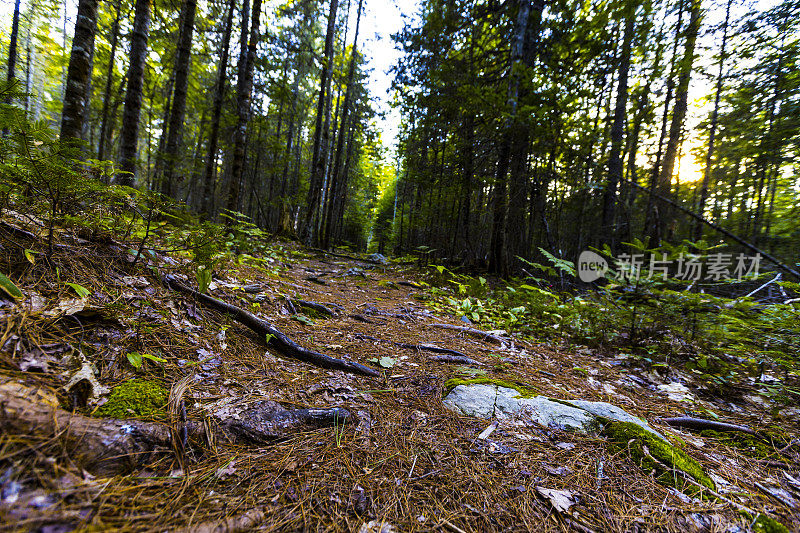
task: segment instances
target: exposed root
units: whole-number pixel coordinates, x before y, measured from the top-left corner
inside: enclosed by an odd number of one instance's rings
[[[453,330],[468,334],[485,341],[488,340],[500,345],[504,346],[507,341],[496,335],[473,328],[440,323],[429,324],[432,327]]]
[[[706,430],[711,430],[725,432],[740,432],[748,434],[758,438],[762,438],[759,434],[748,427],[709,420],[691,417],[662,418],[663,422],[672,427],[679,427],[697,431]]]
[[[390,344],[404,348],[420,351],[426,351],[443,354],[447,354],[466,360],[472,361],[473,364],[478,362],[471,359],[461,352],[447,348],[443,348],[427,344],[414,344],[392,341],[381,339],[368,335],[360,334],[356,334],[355,337],[362,340],[368,340]]]
[[[327,369],[338,370],[375,377],[380,376],[376,370],[356,362],[339,359],[306,349],[295,342],[274,325],[238,307],[192,289],[176,280],[173,276],[165,276],[164,281],[170,287],[180,292],[191,295],[198,301],[210,307],[229,315],[261,336],[268,338],[267,345],[275,349],[284,356],[300,360]]]

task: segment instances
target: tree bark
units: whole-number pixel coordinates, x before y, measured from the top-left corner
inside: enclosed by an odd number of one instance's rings
[[[87,88],[91,81],[92,61],[97,20],[97,0],[79,0],[74,36],[68,69],[62,113],[60,136],[61,140],[81,139],[88,112],[89,102],[87,96]]]
[[[138,143],[138,135],[149,32],[151,5],[149,0],[136,0],[134,23],[131,38],[130,61],[127,76],[127,89],[124,108],[120,144],[119,168],[122,172],[119,178],[119,183],[128,186],[133,186],[136,178],[136,163]]]
[[[259,25],[262,0],[255,0],[253,6],[249,40],[247,46],[247,52],[244,59],[243,68],[239,73],[243,76],[238,84],[237,99],[238,119],[234,137],[234,144],[227,204],[228,211],[238,211],[238,206],[240,191],[240,182],[244,165],[247,129],[249,123],[253,81],[253,74],[259,36]]]
[[[203,179],[203,189],[201,207],[201,211],[210,217],[213,213],[214,177],[215,173],[221,114],[227,80],[227,65],[229,56],[230,40],[232,29],[232,23],[235,4],[235,0],[230,0],[230,5],[224,29],[224,34],[222,42],[222,47],[214,96],[211,124],[205,168]]]

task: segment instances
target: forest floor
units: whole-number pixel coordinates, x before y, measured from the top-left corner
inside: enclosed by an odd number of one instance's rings
[[[79,351],[90,361],[100,384],[109,388],[134,378],[158,382],[168,390],[180,382],[188,385],[182,396],[188,420],[207,423],[215,409],[246,407],[268,399],[288,408],[346,408],[352,415],[348,423],[290,433],[265,444],[191,439],[183,462],[168,448],[125,475],[105,476],[78,462],[63,442],[65,427],[54,433],[3,431],[0,435],[0,529],[24,531],[243,531],[251,529],[293,531],[749,531],[758,513],[767,513],[792,530],[800,529],[798,448],[755,457],[720,440],[670,428],[659,419],[707,410],[724,414],[724,421],[756,428],[780,425],[788,436],[800,436],[796,409],[769,414],[752,389],[721,396],[702,391],[664,388],[677,377],[641,368],[618,353],[603,353],[585,348],[520,339],[502,346],[431,325],[435,323],[465,324],[425,304],[420,269],[411,264],[380,264],[314,252],[291,243],[273,243],[267,256],[219,265],[208,294],[263,316],[305,348],[375,367],[380,377],[363,376],[318,367],[279,355],[248,329],[227,316],[165,286],[154,270],[169,271],[195,284],[186,256],[163,249],[131,267],[110,244],[76,242],[62,236],[48,261],[44,244],[3,231],[0,265],[16,281],[25,299],[0,303],[0,382],[18,384],[58,399],[61,408],[89,414],[93,406],[82,407],[63,388],[73,372],[63,355]],[[491,421],[459,415],[442,406],[444,383],[450,378],[476,375],[521,384],[551,398],[607,401],[645,419],[658,431],[682,437],[687,452],[713,476],[719,497],[696,498],[661,484],[603,438],[505,420],[488,438],[478,438]],[[469,367],[434,360],[430,353],[391,344],[432,345],[460,351],[483,365]],[[329,318],[302,312],[283,297],[326,304],[335,314]],[[130,362],[130,353],[152,355],[138,360],[138,371]],[[89,292],[81,294],[64,282],[77,284]]]

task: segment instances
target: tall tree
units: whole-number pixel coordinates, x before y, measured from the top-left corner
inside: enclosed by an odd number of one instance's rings
[[[726,4],[726,12],[725,19],[723,23],[723,34],[719,58],[719,66],[716,83],[714,102],[709,125],[709,135],[702,182],[696,210],[696,211],[702,217],[705,210],[711,178],[712,168],[712,159],[714,155],[715,145],[718,123],[719,109],[724,77],[724,70],[726,58],[726,51],[728,40],[728,30],[732,0],[728,0]],[[693,231],[693,236],[696,241],[702,237],[703,224],[696,219]]]
[[[12,29],[10,37],[7,70],[7,80],[12,81],[15,77],[15,70],[17,59],[18,37],[20,9],[20,0],[16,0],[14,10],[12,22]]]
[[[683,127],[688,105],[688,91],[694,60],[695,46],[702,18],[701,0],[691,0],[690,11],[690,20],[685,35],[684,53],[678,65],[678,78],[675,95],[675,104],[669,130],[669,135],[663,161],[658,180],[657,190],[661,196],[669,195],[674,166],[680,147],[683,136]],[[670,223],[669,216],[669,205],[661,202],[660,213],[668,216],[661,216],[654,226],[652,244],[657,246],[662,236],[662,225]]]
[[[166,193],[176,199],[183,179],[175,174],[176,163],[180,156],[179,151],[184,125],[184,119],[189,78],[189,72],[196,5],[196,0],[184,0],[180,14],[181,27],[178,47],[175,62],[175,80],[166,145],[163,156],[165,160],[165,167],[163,179]]]
[[[106,71],[106,80],[104,92],[102,114],[100,131],[98,143],[98,160],[105,160],[106,150],[110,140],[109,114],[111,107],[112,89],[114,78],[114,70],[117,46],[118,46],[121,11],[121,0],[116,0],[114,20],[111,27],[110,34],[110,42],[111,46],[110,50],[109,59]]]
[[[128,186],[133,186],[136,178],[136,163],[138,143],[138,136],[144,77],[148,45],[151,8],[150,0],[136,0],[133,28],[131,33],[130,60],[127,75],[127,89],[124,107],[120,143],[119,166],[122,173],[119,178],[119,183]]]
[[[347,175],[341,176],[341,168],[345,139],[349,122],[348,122],[352,98],[356,91],[354,85],[354,77],[358,55],[358,40],[363,0],[359,0],[354,37],[346,82],[346,88],[340,125],[340,129],[337,139],[336,150],[330,182],[330,194],[323,210],[323,234],[321,243],[324,248],[329,248],[331,240],[331,226],[333,222],[334,207],[340,202],[343,188],[339,181],[346,181]]]
[[[628,3],[624,6],[625,18],[625,26],[621,54],[619,59],[617,89],[615,108],[611,130],[611,144],[608,165],[608,177],[603,196],[602,221],[602,232],[605,239],[613,248],[615,244],[615,231],[614,227],[615,209],[617,198],[617,188],[623,177],[623,139],[625,128],[628,97],[628,72],[630,68],[632,44],[634,32],[636,13],[636,4]]]
[[[76,17],[75,31],[72,43],[72,47],[68,69],[62,115],[61,129],[60,136],[62,140],[81,138],[88,113],[89,105],[89,85],[91,81],[92,62],[97,21],[97,0],[80,0]]]
[[[253,4],[252,20],[246,54],[243,63],[243,71],[239,71],[242,76],[238,85],[237,98],[237,124],[234,133],[234,142],[229,186],[227,200],[227,210],[232,211],[238,211],[240,188],[240,181],[242,177],[245,157],[246,137],[250,117],[254,68],[259,37],[259,31],[261,4],[261,0],[255,0]]]
[[[324,178],[328,133],[324,118],[327,99],[330,91],[333,63],[333,56],[334,38],[338,0],[330,0],[330,4],[324,49],[320,74],[319,93],[316,111],[310,184],[306,200],[306,211],[302,231],[307,242],[312,242],[315,238],[316,214],[319,208],[321,189]]]
[[[225,23],[221,45],[222,47],[215,86],[207,154],[203,179],[203,188],[201,206],[201,211],[211,217],[213,209],[214,180],[217,163],[217,154],[221,115],[227,81],[227,65],[228,61],[234,9],[236,1],[230,0],[229,9]]]

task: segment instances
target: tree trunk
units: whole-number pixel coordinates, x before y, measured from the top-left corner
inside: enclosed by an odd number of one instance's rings
[[[215,182],[214,177],[215,173],[221,114],[227,80],[227,68],[232,28],[232,22],[235,4],[235,0],[230,0],[230,5],[224,29],[224,35],[222,41],[222,48],[215,88],[207,155],[203,180],[203,189],[201,207],[201,211],[210,217],[213,213],[214,188]]]
[[[165,160],[164,180],[166,192],[170,197],[177,199],[181,185],[183,181],[183,176],[175,176],[175,169],[179,155],[179,150],[182,139],[189,76],[189,72],[196,5],[196,0],[184,0],[181,11],[181,26],[180,35],[175,62],[175,80],[165,152],[163,156]]]
[[[330,91],[330,86],[333,63],[333,44],[338,0],[331,0],[330,5],[324,50],[320,75],[320,86],[315,126],[310,183],[306,201],[306,212],[301,230],[306,241],[310,244],[315,237],[314,227],[315,223],[315,213],[319,203],[325,168],[325,160],[327,149],[327,135],[325,131],[327,121],[324,121],[327,96]]]
[[[133,186],[136,178],[136,163],[139,125],[148,42],[151,5],[149,0],[136,0],[134,23],[131,37],[130,60],[127,76],[127,89],[124,108],[120,144],[119,168],[124,173],[119,176],[119,184]]]
[[[240,183],[243,173],[246,143],[246,137],[250,116],[254,67],[259,37],[259,23],[262,0],[255,0],[253,4],[252,19],[246,56],[244,60],[243,76],[238,84],[237,105],[238,120],[234,135],[234,144],[227,204],[228,211],[238,211],[238,207],[240,191]]]
[[[60,136],[61,140],[76,139],[81,139],[88,112],[89,102],[87,98],[87,86],[91,81],[92,61],[97,20],[97,0],[80,0],[76,17],[76,23],[67,75],[65,94],[63,103]]]
[[[625,130],[626,116],[628,97],[628,72],[630,67],[631,51],[636,17],[635,6],[628,6],[627,10],[621,56],[619,60],[617,93],[615,108],[611,130],[611,145],[608,163],[608,177],[603,197],[601,233],[613,250],[616,245],[614,222],[615,222],[615,207],[617,199],[617,188],[623,177],[623,138]]]
[[[347,84],[340,123],[340,129],[337,139],[336,150],[330,182],[330,191],[327,206],[325,210],[324,233],[322,241],[322,247],[328,250],[331,240],[331,227],[335,202],[339,200],[336,193],[339,189],[340,171],[344,149],[344,145],[348,122],[351,100],[355,91],[353,87],[356,62],[359,54],[358,49],[358,40],[363,0],[359,0],[355,30],[346,84]]]
[[[121,11],[121,0],[117,0],[115,7],[115,18],[111,30],[110,41],[111,45],[108,65],[106,75],[107,75],[103,102],[103,106],[98,152],[98,160],[105,160],[107,146],[106,133],[108,129],[109,112],[114,73],[115,56],[118,43],[119,33],[119,27]]]
[[[700,0],[691,0],[690,11],[690,20],[686,32],[686,38],[683,56],[678,66],[678,79],[675,96],[675,105],[669,131],[669,136],[665,152],[663,165],[660,172],[657,187],[658,193],[665,197],[669,195],[674,166],[680,146],[683,129],[683,125],[688,105],[688,91],[694,58],[694,50],[702,16]],[[669,205],[662,202],[660,212],[666,215],[669,211]],[[669,220],[669,216],[664,216],[658,225],[661,226]],[[659,239],[654,239],[651,244],[657,247]],[[660,227],[656,236],[661,236]]]
[[[508,262],[506,246],[506,225],[508,205],[508,170],[510,163],[511,150],[514,139],[519,137],[521,132],[518,126],[517,111],[520,89],[520,74],[516,71],[524,59],[528,35],[528,22],[532,8],[530,0],[519,0],[517,15],[512,43],[508,85],[507,104],[509,116],[506,120],[498,157],[494,189],[492,234],[491,236],[489,270],[502,276],[508,274]],[[527,135],[524,140],[527,144]]]
[[[12,25],[9,47],[9,51],[7,67],[7,79],[9,82],[15,79],[15,70],[17,59],[17,50],[20,10],[20,0],[16,0],[13,16]]]
[[[723,26],[723,38],[720,52],[719,69],[716,84],[714,105],[711,116],[709,128],[709,136],[708,147],[705,160],[705,165],[701,188],[697,206],[695,210],[700,216],[703,216],[708,195],[709,184],[711,180],[712,164],[712,158],[714,153],[716,132],[718,124],[718,113],[724,77],[724,66],[726,58],[726,49],[728,37],[728,29],[732,0],[728,0],[726,7],[726,14]],[[695,223],[693,237],[695,241],[701,240],[703,224],[698,219]]]

